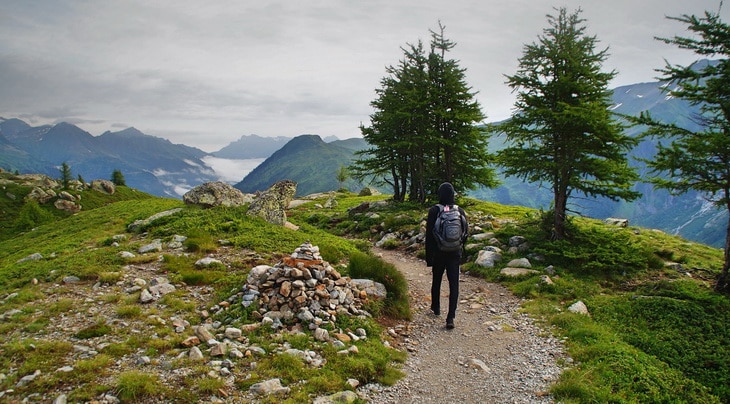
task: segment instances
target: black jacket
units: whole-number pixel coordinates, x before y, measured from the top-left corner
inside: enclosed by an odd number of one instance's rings
[[[428,212],[426,228],[426,234],[425,245],[427,266],[432,266],[434,258],[437,254],[451,254],[458,258],[461,258],[461,250],[454,252],[443,252],[439,250],[436,243],[436,239],[433,233],[436,218],[440,210],[438,204],[431,206]],[[455,192],[453,187],[450,183],[446,182],[441,184],[438,190],[439,204],[444,205],[454,205],[455,197]],[[459,206],[459,211],[466,221],[466,212]]]

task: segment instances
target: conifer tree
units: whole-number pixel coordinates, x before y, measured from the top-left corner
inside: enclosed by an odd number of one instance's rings
[[[479,126],[486,118],[465,79],[465,69],[461,68],[456,60],[447,58],[447,53],[457,44],[444,37],[444,26],[439,23],[439,31],[431,31],[432,38],[428,64],[430,91],[430,114],[434,131],[434,139],[432,148],[435,153],[429,179],[428,188],[435,191],[443,180],[450,182],[458,189],[473,189],[476,184],[491,187],[498,185],[493,170],[486,165],[492,158],[487,151],[488,133]]]
[[[681,98],[700,108],[700,116],[691,117],[693,122],[700,124],[701,130],[694,131],[672,124],[655,121],[648,113],[643,113],[633,122],[649,126],[645,136],[656,136],[669,143],[659,143],[654,159],[646,162],[655,175],[650,181],[657,187],[666,189],[675,194],[680,194],[693,190],[703,193],[719,208],[725,208],[730,214],[730,58],[730,26],[721,20],[718,13],[705,12],[704,16],[686,15],[667,18],[686,24],[688,30],[700,36],[695,38],[677,36],[670,38],[656,38],[666,43],[690,50],[702,56],[714,56],[719,58],[702,66],[693,64],[687,66],[673,65],[667,62],[664,68],[657,70],[664,75],[662,79],[670,84],[664,88],[671,96]],[[718,292],[730,293],[730,279],[727,271],[730,266],[730,221],[729,217],[724,252],[724,264],[715,287]]]
[[[565,8],[559,8],[557,16],[547,15],[549,25],[537,41],[525,46],[517,73],[507,77],[507,83],[517,92],[516,111],[508,122],[496,127],[507,134],[508,146],[498,153],[498,161],[504,168],[506,174],[534,182],[549,184],[553,192],[552,238],[566,239],[566,224],[569,200],[576,192],[590,197],[601,196],[616,199],[634,200],[641,195],[631,189],[638,176],[633,168],[629,167],[626,155],[636,144],[636,140],[624,135],[622,126],[609,111],[610,101],[609,81],[615,76],[616,72],[601,72],[602,64],[608,56],[607,50],[596,51],[597,37],[585,35],[584,19],[579,18],[581,9],[569,14]]]
[[[118,186],[126,186],[126,181],[121,171],[117,169],[113,170],[111,179],[112,183],[113,183]]]
[[[73,179],[72,173],[70,167],[67,163],[68,162],[63,162],[61,167],[59,171],[60,171],[61,178],[60,179],[62,186],[63,189],[69,189],[70,185],[70,184]]]
[[[343,165],[341,165],[337,171],[336,174],[336,178],[339,184],[339,190],[343,189],[344,183],[348,179],[350,175],[349,171],[347,167]]]
[[[444,37],[444,27],[439,23],[439,32],[432,31],[431,51],[427,54],[421,41],[403,48],[403,58],[397,66],[386,68],[388,75],[381,80],[381,88],[376,89],[377,98],[370,104],[375,108],[369,128],[361,124],[361,133],[371,147],[358,153],[359,157],[352,167],[353,176],[361,179],[371,175],[392,186],[395,201],[409,200],[422,203],[431,195],[435,194],[439,184],[444,181],[450,181],[459,189],[472,189],[477,185],[494,186],[496,182],[494,172],[489,166],[490,158],[486,147],[488,134],[477,126],[485,119],[471,90],[465,81],[464,69],[460,68],[457,61],[445,57],[455,44]]]

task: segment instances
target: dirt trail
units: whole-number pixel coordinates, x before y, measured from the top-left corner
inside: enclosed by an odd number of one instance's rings
[[[557,379],[561,370],[556,362],[564,356],[560,342],[534,324],[532,320],[520,311],[520,300],[500,285],[462,274],[460,280],[460,301],[453,331],[445,328],[445,314],[448,304],[448,285],[444,276],[441,291],[442,316],[435,316],[430,311],[431,271],[423,261],[396,251],[377,249],[375,252],[394,265],[403,273],[408,281],[414,320],[393,327],[404,337],[403,342],[409,351],[409,357],[403,368],[407,376],[394,386],[375,391],[369,396],[372,403],[549,403],[554,402],[546,392],[550,383]]]

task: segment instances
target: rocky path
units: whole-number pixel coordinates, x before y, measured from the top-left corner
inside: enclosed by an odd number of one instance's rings
[[[564,357],[561,342],[534,324],[532,320],[520,311],[520,300],[502,286],[462,274],[460,281],[460,301],[455,322],[456,328],[451,330],[445,328],[445,312],[448,305],[448,286],[444,275],[441,297],[442,316],[436,316],[430,313],[430,295],[431,273],[423,261],[396,251],[377,250],[384,260],[395,265],[407,277],[413,313],[413,320],[394,327],[403,338],[403,342],[409,351],[409,357],[403,368],[407,376],[393,386],[373,391],[369,398],[372,403],[549,403],[554,402],[547,393],[548,385],[557,379],[561,370],[557,362]]]

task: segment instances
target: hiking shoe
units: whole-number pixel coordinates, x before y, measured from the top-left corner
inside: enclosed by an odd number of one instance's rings
[[[439,316],[441,314],[439,309],[434,309],[436,308],[431,307],[431,310],[434,315]]]
[[[453,329],[455,327],[453,319],[448,319],[446,323],[446,328],[449,329]]]

